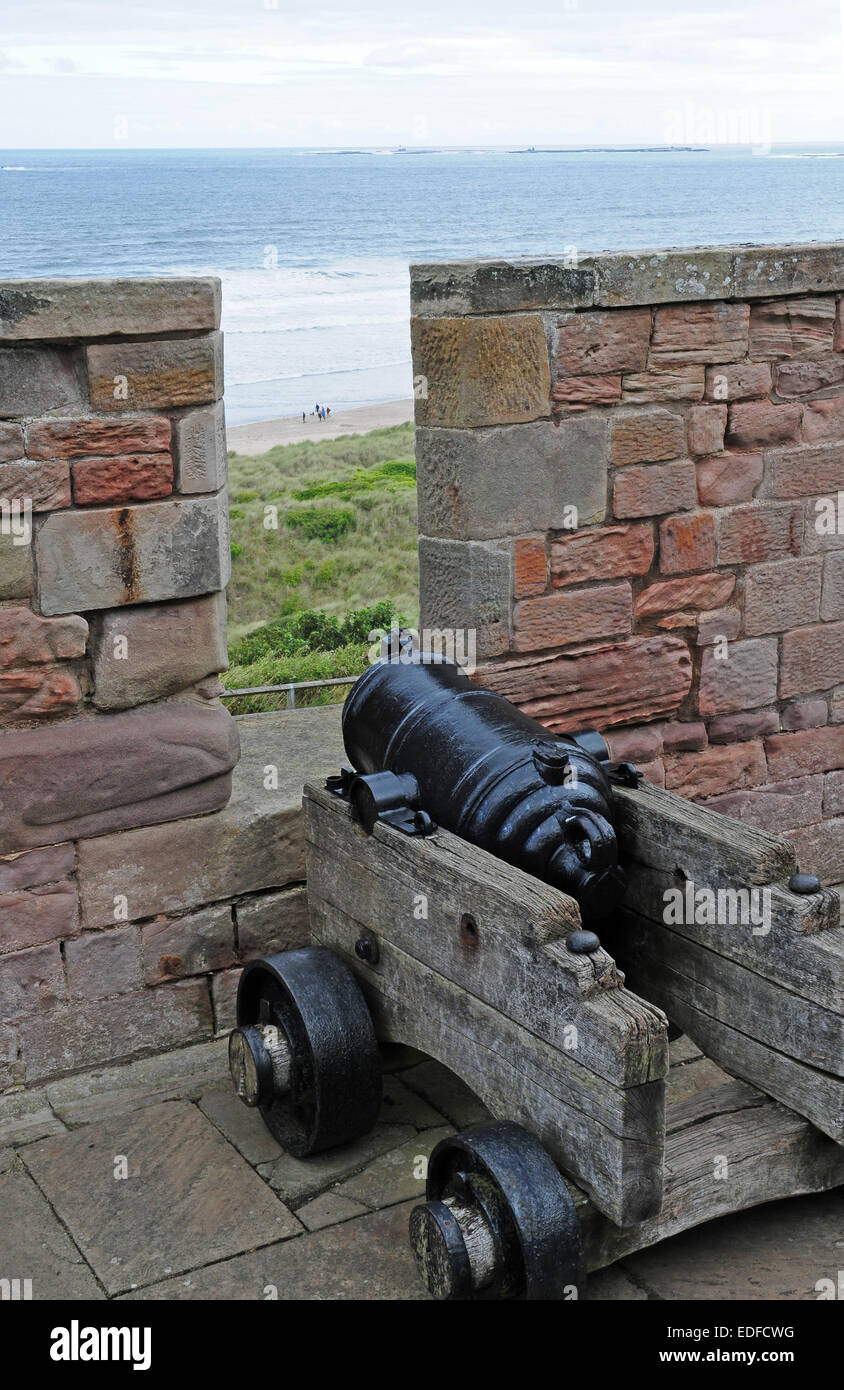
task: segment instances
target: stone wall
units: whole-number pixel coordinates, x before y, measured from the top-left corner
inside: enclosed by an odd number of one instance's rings
[[[211,278],[0,282],[0,1087],[37,1084],[61,1074],[200,1040],[228,1026],[240,951],[253,955],[280,934],[292,943],[306,932],[301,845],[287,826],[300,795],[302,767],[264,792],[264,744],[246,721],[246,756],[238,769],[239,729],[218,698],[226,658],[224,589],[229,573],[219,282]]]
[[[558,732],[594,725],[607,732],[614,755],[634,759],[652,781],[794,840],[803,868],[835,883],[844,875],[844,244],[775,248],[743,247],[601,256],[581,262],[476,262],[412,267],[413,340],[420,509],[420,583],[423,627],[476,628],[482,666],[478,676]]]

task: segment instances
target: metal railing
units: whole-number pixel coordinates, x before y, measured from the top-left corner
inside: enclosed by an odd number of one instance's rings
[[[293,709],[303,707],[297,704],[297,691],[314,690],[325,687],[351,686],[358,679],[358,675],[310,681],[305,681],[230,689],[223,691],[220,698],[224,700],[247,699],[251,701],[254,697],[271,697],[276,699],[283,694],[286,698],[285,709]],[[279,707],[277,702],[274,707],[265,711],[251,710],[247,712],[275,712]]]

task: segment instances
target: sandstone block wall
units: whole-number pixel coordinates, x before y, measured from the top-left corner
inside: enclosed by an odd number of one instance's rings
[[[412,266],[413,354],[417,412],[422,626],[477,629],[481,682],[499,690],[556,731],[595,726],[608,733],[614,756],[632,758],[659,784],[793,839],[803,868],[837,884],[844,875],[844,244],[770,248],[742,247],[601,256],[578,263],[481,262]]]
[[[0,282],[0,1088],[43,1081],[59,1074],[208,1037],[223,1019],[238,951],[234,896],[301,879],[294,852],[279,855],[249,780],[230,803],[239,749],[238,728],[218,698],[218,673],[226,667],[224,592],[229,570],[219,282],[211,278]],[[257,857],[261,832],[261,869],[243,867],[243,847]]]

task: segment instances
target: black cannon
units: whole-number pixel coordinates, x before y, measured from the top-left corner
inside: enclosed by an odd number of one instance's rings
[[[612,790],[606,764],[609,754],[601,736],[591,731],[571,736],[555,736],[498,694],[474,685],[457,664],[428,654],[412,655],[405,649],[375,663],[355,684],[345,704],[342,724],[345,748],[354,769],[335,781],[334,788],[351,799],[357,818],[370,830],[378,817],[410,833],[425,833],[439,825],[571,895],[578,901],[585,922],[606,917],[619,903],[625,887],[612,820]]]
[[[306,822],[310,827],[309,851],[332,876],[332,851],[346,839],[346,853],[360,850],[360,826],[370,834],[380,820],[409,836],[429,836],[441,827],[576,898],[586,924],[610,914],[625,890],[613,824],[612,780],[635,781],[638,775],[628,764],[612,764],[600,734],[554,735],[495,693],[475,686],[455,663],[397,645],[356,682],[344,706],[342,726],[349,767],[316,794],[306,787]],[[380,955],[392,932],[376,894],[350,906],[338,885],[340,911],[325,927],[317,885],[311,899],[314,945],[252,961],[243,971],[229,1053],[233,1082],[243,1103],[258,1108],[272,1134],[299,1158],[353,1141],[375,1125],[381,1100],[381,1065],[378,1038],[401,1042],[407,1020],[392,1019],[384,998],[366,993],[403,954]],[[535,1136],[518,1124],[507,1122],[477,1127],[438,1145],[429,1165],[426,1203],[414,1210],[410,1239],[428,1288],[439,1298],[509,1297],[566,1298],[578,1282],[582,1250],[573,1201],[555,1163]],[[460,932],[466,957],[471,959],[484,930],[469,912],[450,923],[451,903],[435,927],[442,945],[452,928]],[[573,976],[540,950],[561,1009]],[[601,949],[595,932],[574,930],[565,937],[569,951],[590,954]],[[348,908],[355,933],[346,940],[340,920]],[[447,1007],[436,1048],[452,1028]],[[507,1087],[497,1101],[505,1111],[515,1103]],[[517,995],[524,982],[518,971],[512,985]],[[472,1076],[480,1094],[485,1077]]]

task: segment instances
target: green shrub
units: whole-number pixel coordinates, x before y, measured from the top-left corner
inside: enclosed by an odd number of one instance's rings
[[[230,658],[233,668],[251,665],[264,659],[292,658],[318,653],[328,653],[353,644],[367,644],[370,631],[388,628],[397,624],[398,616],[393,601],[385,600],[368,607],[350,611],[341,622],[337,617],[315,610],[304,610],[294,613],[285,613],[273,622],[251,632],[231,649]],[[227,678],[229,689],[239,683]]]
[[[311,483],[293,492],[292,496],[297,500],[310,500],[328,497],[337,497],[347,501],[357,494],[378,490],[391,491],[398,487],[414,487],[416,480],[416,466],[412,460],[386,461],[372,468],[358,468],[346,478]]]
[[[286,517],[287,525],[300,531],[310,539],[317,539],[330,543],[335,543],[355,525],[354,511],[347,508],[303,508],[291,511]]]

